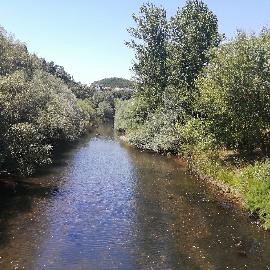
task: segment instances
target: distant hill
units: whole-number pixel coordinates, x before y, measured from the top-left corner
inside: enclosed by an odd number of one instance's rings
[[[97,86],[99,86],[103,88],[112,88],[110,89],[119,88],[130,88],[130,89],[134,88],[134,83],[130,80],[122,78],[113,77],[111,78],[105,78],[98,81],[93,82],[92,85]]]

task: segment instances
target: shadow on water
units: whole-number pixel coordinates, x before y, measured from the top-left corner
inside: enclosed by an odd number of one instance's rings
[[[58,191],[57,187],[44,187],[37,183],[29,182],[25,180],[21,179],[16,180],[14,179],[1,179],[0,182],[0,248],[8,244],[8,242],[12,240],[11,237],[13,236],[8,233],[9,226],[9,222],[13,220],[16,216],[20,215],[25,212],[30,212],[32,207],[33,200],[35,197],[39,197],[46,198]]]
[[[86,147],[91,139],[96,138],[113,139],[114,137],[113,122],[107,122],[109,123],[100,126],[92,130],[92,131],[81,136],[79,140],[74,142],[61,143],[60,145],[56,146],[53,152],[53,163],[49,165],[39,169],[37,173],[33,176],[31,178],[41,179],[56,172],[62,169],[63,170],[68,167],[71,162],[73,162],[73,158],[74,154],[82,148]]]
[[[48,200],[50,198],[58,194],[60,189],[59,188],[61,176],[60,171],[64,171],[72,160],[73,154],[79,149],[87,144],[93,135],[87,134],[78,142],[74,143],[63,144],[54,151],[54,160],[53,164],[49,165],[44,168],[40,168],[36,174],[29,178],[12,177],[2,178],[0,180],[0,248],[2,248],[12,240],[12,234],[9,233],[9,223],[18,216],[23,215],[23,213],[31,213],[32,206],[36,198]]]

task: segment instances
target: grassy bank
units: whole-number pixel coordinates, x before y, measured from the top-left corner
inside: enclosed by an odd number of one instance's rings
[[[202,178],[206,179],[223,190],[225,192],[238,201],[243,207],[249,211],[251,217],[260,219],[262,226],[266,229],[270,229],[270,162],[268,159],[253,161],[246,161],[244,157],[240,157],[234,153],[225,153],[221,151],[219,153],[215,152],[207,152],[193,153],[189,158],[189,165],[192,171]]]

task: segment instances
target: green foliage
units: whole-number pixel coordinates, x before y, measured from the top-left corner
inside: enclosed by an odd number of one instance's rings
[[[129,139],[130,142],[138,147],[145,149],[152,150],[156,152],[175,152],[179,147],[179,135],[173,123],[173,119],[171,119],[169,115],[161,111],[160,112],[150,113],[147,119],[133,134],[132,138]]]
[[[92,102],[88,99],[86,99],[82,100],[78,99],[77,104],[80,109],[82,114],[81,119],[81,121],[83,129],[86,129],[94,125],[96,121],[96,115],[97,117],[96,111]]]
[[[109,102],[105,101],[103,101],[98,104],[97,113],[98,116],[103,119],[112,119],[113,117],[114,112],[112,107]]]
[[[136,140],[142,139],[141,145],[145,145],[144,141],[156,138],[161,130],[177,130],[176,140],[181,139],[181,151],[195,147],[200,148],[212,148],[214,144],[246,151],[250,151],[258,147],[266,151],[270,145],[269,123],[270,97],[269,91],[270,65],[270,33],[266,30],[262,31],[259,37],[250,36],[240,33],[234,41],[222,45],[217,48],[221,40],[218,30],[217,18],[207,7],[203,2],[196,0],[189,0],[183,8],[178,10],[176,15],[167,23],[165,10],[150,4],[142,6],[139,17],[134,16],[137,27],[129,29],[132,36],[140,40],[139,44],[132,40],[129,44],[136,52],[136,62],[134,67],[140,83],[136,94],[137,102],[141,100],[148,103],[147,108],[142,112],[147,128],[140,127],[145,131],[145,138],[142,134]],[[123,114],[128,115],[127,108],[134,109],[130,106],[122,110]],[[126,126],[127,133],[133,128],[131,124]],[[155,127],[157,121],[151,119],[158,119],[161,126]],[[150,130],[148,120],[154,128]],[[116,115],[120,119],[121,110]],[[170,34],[164,33],[168,30]],[[204,138],[203,142],[200,138]]]
[[[72,81],[68,83],[68,86],[70,89],[75,95],[78,99],[88,99],[92,97],[95,92],[95,90],[94,88],[90,86],[90,87],[86,85]]]
[[[0,27],[0,60],[1,66],[0,71],[0,75],[3,76],[10,74],[18,70],[22,70],[24,71],[29,75],[31,75],[32,67],[32,61],[31,57],[28,52],[26,45],[19,42],[19,41],[15,40],[13,36],[9,35],[5,30],[4,28]]]
[[[254,163],[242,168],[231,168],[224,165],[218,157],[218,153],[212,151],[208,152],[204,151],[192,156],[191,163],[194,170],[201,176],[213,179],[223,186],[232,190],[233,191],[238,193],[243,202],[245,207],[253,214],[258,214],[262,222],[265,229],[270,229],[270,161],[258,162]]]
[[[132,89],[119,89],[121,90],[113,89],[115,90],[111,90],[110,94],[112,98],[114,103],[116,99],[127,100],[131,98],[133,96],[134,92]]]
[[[133,89],[134,87],[134,83],[131,81],[127,79],[121,78],[113,77],[111,78],[105,78],[98,81],[96,81],[92,83],[92,86],[96,86],[97,85],[103,87],[101,88],[107,87],[112,88],[110,89],[119,88],[126,88]]]
[[[240,156],[245,152],[252,153],[254,149],[266,157],[270,150],[270,123],[269,119],[270,103],[270,30],[264,29],[258,36],[239,33],[235,39],[220,45],[221,37],[218,33],[217,18],[201,0],[188,0],[185,6],[177,11],[176,15],[168,22],[165,10],[151,4],[143,5],[138,16],[134,16],[136,27],[129,30],[134,39],[128,45],[135,50],[135,57],[136,61],[133,68],[137,77],[137,88],[134,96],[129,101],[116,101],[115,129],[123,131],[127,141],[140,148],[152,150],[158,152],[169,152],[176,153],[185,157],[190,161],[190,165],[202,176],[217,180],[220,185],[236,192],[243,200],[250,211],[258,213],[265,227],[270,229],[270,164],[268,160],[248,165],[233,155],[234,163],[221,156],[231,152]]]
[[[40,72],[34,76],[32,89],[35,91],[38,89],[38,86],[46,85],[46,92],[48,93],[47,100],[45,105],[40,112],[36,120],[36,122],[39,128],[49,141],[73,141],[77,139],[83,131],[82,118],[82,112],[78,106],[76,97],[61,80],[47,73]]]
[[[120,130],[126,130],[131,131],[137,129],[140,124],[143,124],[148,113],[147,114],[148,108],[148,103],[144,100],[140,98],[135,97],[131,99],[124,101],[117,100],[116,104],[115,115],[115,119],[114,123],[115,129]]]
[[[232,188],[238,190],[241,183],[241,180],[235,168],[230,168],[229,166],[225,166],[222,161],[219,157],[219,152],[215,150],[207,150],[203,149],[198,151],[198,148],[197,151],[192,153],[190,157],[190,165],[192,170],[196,171],[198,175],[212,179],[222,184],[226,184],[226,187]]]
[[[199,119],[193,118],[188,119],[185,124],[180,124],[178,123],[176,127],[178,131],[179,134],[181,134],[181,147],[182,148],[178,149],[182,155],[187,156],[193,155],[196,153],[200,153],[203,151],[207,151],[210,149],[214,149],[216,144],[215,139],[209,131],[207,124]]]
[[[133,40],[127,44],[135,50],[135,56],[137,61],[133,66],[139,82],[137,92],[131,102],[120,103],[116,109],[116,128],[126,131],[128,140],[139,147],[161,152],[165,151],[178,152],[186,152],[193,147],[193,143],[200,144],[199,148],[212,146],[213,139],[211,135],[206,136],[207,130],[202,128],[203,122],[193,120],[194,82],[202,68],[208,61],[207,51],[220,43],[220,38],[217,28],[217,19],[202,1],[188,1],[184,8],[178,11],[168,24],[166,17],[166,11],[151,4],[142,5],[139,16],[133,16],[137,27],[129,29],[130,34],[137,39],[138,43]],[[198,129],[196,133],[192,132],[193,127]]]
[[[135,72],[138,85],[137,90],[140,95],[149,102],[149,106],[154,110],[162,104],[164,92],[168,90],[168,86],[173,85],[181,95],[182,105],[188,113],[192,113],[191,103],[194,90],[194,83],[200,72],[209,59],[207,53],[210,48],[217,46],[220,42],[221,38],[218,32],[217,18],[208,8],[203,2],[196,0],[189,0],[183,8],[178,10],[176,15],[168,22],[166,16],[166,11],[151,4],[142,5],[139,16],[133,16],[136,27],[128,29],[133,39],[126,44],[135,51],[135,62],[133,68]]]
[[[28,175],[34,172],[36,167],[48,164],[51,162],[50,153],[51,155],[52,146],[44,142],[44,137],[37,129],[33,124],[29,123],[20,123],[16,124],[13,124],[7,131],[5,135],[6,153],[6,157],[9,162],[8,166],[12,166],[16,168],[21,175]]]
[[[112,101],[112,97],[110,92],[108,91],[95,91],[90,99],[95,107],[97,108],[99,103],[101,103],[103,101],[108,101],[110,104]]]
[[[41,58],[40,60],[40,64],[43,70],[58,78],[62,80],[66,83],[74,82],[72,76],[68,73],[65,70],[63,66],[56,65],[53,61],[49,62],[48,63],[45,59]]]
[[[171,33],[168,52],[169,52],[168,59],[170,70],[170,83],[176,87],[187,88],[189,91],[194,89],[194,83],[203,66],[207,64],[209,60],[207,53],[210,48],[218,46],[221,40],[221,38],[218,32],[218,23],[217,18],[202,1],[194,0],[188,0],[185,6],[177,11],[176,15],[171,19],[170,28]]]
[[[117,101],[115,120],[115,128],[118,130],[128,131],[126,135],[129,142],[140,148],[152,150],[158,152],[171,151],[175,152],[176,149],[178,149],[179,139],[176,128],[175,121],[175,114],[171,111],[166,113],[162,110],[157,110],[154,112],[149,112],[149,106],[148,102],[139,96],[127,101]]]
[[[258,162],[254,165],[250,165],[243,170],[241,174],[242,184],[242,192],[243,196],[246,206],[250,211],[254,213],[258,213],[260,217],[264,222],[265,228],[270,228],[270,163],[268,159],[266,162]]]
[[[76,82],[70,74],[63,67],[56,64],[52,61],[51,62],[47,62],[44,58],[39,58],[35,55],[31,55],[33,69],[41,69],[57,78],[61,79],[69,88],[75,95],[78,99],[85,99],[90,98],[95,90],[93,86],[89,86],[80,82]]]
[[[212,58],[210,62],[198,82],[199,93],[198,100],[198,106],[200,111],[208,122],[210,126],[210,131],[215,135],[216,140],[227,147],[249,151],[261,146],[269,145],[269,136],[268,136],[270,125],[269,119],[270,101],[270,33],[265,31],[258,37],[254,36],[250,36],[240,33],[235,40],[216,49],[211,54]]]
[[[93,111],[90,104],[79,102],[69,87],[67,82],[71,82],[71,78],[65,72],[63,68],[50,63],[49,65],[41,59],[34,55],[29,54],[26,46],[18,41],[16,41],[1,29],[0,34],[0,119],[1,123],[0,132],[0,148],[1,154],[0,161],[1,170],[7,170],[24,175],[32,174],[37,167],[46,165],[51,162],[51,154],[54,146],[60,142],[75,141],[93,122]]]
[[[133,94],[133,91],[128,89],[124,89],[118,90],[114,89],[116,90],[95,90],[92,95],[89,99],[92,103],[97,113],[97,117],[98,117],[103,120],[112,119],[114,118],[115,112],[115,104],[118,99],[121,100],[127,100],[131,98]]]
[[[140,9],[140,14],[137,16],[133,15],[133,18],[136,24],[136,27],[127,29],[134,39],[126,43],[130,48],[134,49],[136,62],[134,63],[133,68],[136,75],[136,78],[140,85],[137,91],[142,92],[144,97],[149,99],[152,107],[156,107],[158,104],[163,91],[167,85],[167,49],[168,31],[166,15],[166,11],[162,8],[157,7],[150,3],[143,5]]]

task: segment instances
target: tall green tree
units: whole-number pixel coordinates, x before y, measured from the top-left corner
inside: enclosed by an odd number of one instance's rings
[[[170,80],[171,84],[178,88],[187,88],[189,92],[191,88],[194,89],[194,83],[199,74],[202,69],[209,61],[208,54],[209,49],[213,47],[218,46],[221,40],[221,37],[218,32],[218,21],[216,16],[208,8],[206,4],[199,0],[188,0],[183,8],[178,10],[175,16],[171,18],[170,27],[170,37],[169,50]]]
[[[139,92],[141,92],[145,98],[149,99],[153,105],[153,106],[158,103],[162,93],[166,87],[168,82],[167,61],[167,54],[168,28],[166,16],[166,11],[162,8],[157,7],[154,5],[149,3],[144,5],[140,8],[140,12],[138,16],[134,15],[133,16],[136,26],[128,29],[129,32],[134,39],[126,43],[131,48],[135,50],[135,61],[133,66],[133,70],[136,74],[136,78],[139,84]]]

